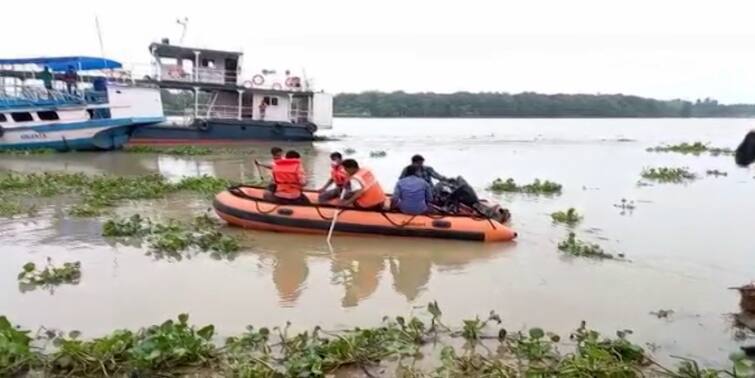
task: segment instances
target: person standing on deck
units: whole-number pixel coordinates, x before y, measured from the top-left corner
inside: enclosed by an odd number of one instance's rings
[[[331,173],[329,179],[319,191],[318,202],[326,202],[339,197],[341,194],[348,179],[348,175],[342,165],[342,154],[339,152],[334,152],[330,154],[331,164]],[[333,189],[327,190],[332,185],[336,185]]]
[[[75,94],[77,90],[78,75],[73,65],[69,65],[67,70],[64,75],[64,80],[66,84],[67,92],[70,94]]]
[[[400,175],[399,179],[402,179],[410,175],[409,170],[410,167],[415,167],[416,169],[414,174],[425,180],[429,185],[433,185],[432,179],[443,181],[447,180],[447,178],[436,171],[431,167],[424,165],[424,157],[420,155],[414,155],[411,160],[411,165],[404,168]]]
[[[265,118],[266,109],[268,105],[267,102],[267,98],[263,98],[259,105],[260,120],[264,120]]]
[[[43,70],[39,75],[39,80],[40,78],[43,82],[44,86],[48,93],[49,96],[51,91],[53,90],[53,75],[48,66],[45,66]]]
[[[360,168],[358,163],[353,159],[347,159],[342,162],[343,167],[350,177],[348,183],[349,189],[344,198],[340,203],[343,206],[351,206],[352,204],[357,208],[378,211],[382,211],[384,207],[386,196],[381,186],[371,171],[365,168]]]
[[[417,175],[417,167],[413,165],[406,167],[407,176],[399,180],[396,184],[392,198],[392,207],[398,207],[401,212],[410,215],[417,215],[427,213],[429,209],[433,197],[432,193],[432,189],[429,183]]]

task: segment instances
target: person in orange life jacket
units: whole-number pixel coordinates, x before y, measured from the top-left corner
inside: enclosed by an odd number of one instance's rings
[[[255,160],[254,163],[258,166],[271,170],[273,169],[273,166],[274,162],[283,158],[283,150],[279,147],[272,147],[270,151],[272,158],[272,162],[269,164],[265,164],[258,162],[260,161]]]
[[[306,183],[306,179],[302,167],[301,158],[298,152],[292,150],[287,152],[284,158],[275,161],[272,167],[272,173],[275,189],[265,193],[266,199],[285,204],[306,204],[310,202],[303,193],[303,187]]]
[[[379,211],[384,209],[386,195],[375,177],[370,170],[364,168],[360,168],[357,162],[352,159],[342,161],[342,165],[348,175],[348,190],[344,198],[340,203],[341,206],[349,206],[353,205],[357,208]]]
[[[279,147],[272,147],[270,151],[271,157],[272,155],[272,160],[270,164],[264,164],[255,159],[254,164],[265,169],[272,170],[275,162],[283,158],[283,150]],[[275,192],[275,183],[273,182],[268,185],[268,190],[271,192]]]
[[[319,189],[318,202],[326,202],[336,198],[339,198],[348,179],[348,175],[342,165],[342,154],[338,152],[334,152],[330,154],[331,164],[331,168],[330,177],[323,187]],[[331,185],[335,185],[333,189],[328,189]]]

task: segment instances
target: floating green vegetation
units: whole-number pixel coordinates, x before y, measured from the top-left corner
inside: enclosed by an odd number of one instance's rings
[[[707,176],[722,177],[728,176],[728,173],[726,172],[713,169],[714,170],[707,170],[706,173]]]
[[[5,317],[0,317],[0,353],[0,372],[5,376],[31,371],[49,376],[155,376],[195,375],[213,370],[213,376],[246,377],[318,377],[361,369],[369,377],[372,369],[386,370],[382,362],[400,360],[396,376],[407,377],[641,377],[647,376],[690,377],[749,377],[752,372],[752,362],[738,356],[733,358],[733,367],[729,370],[702,369],[692,360],[685,360],[673,371],[655,363],[640,346],[630,341],[631,330],[618,331],[615,337],[607,337],[586,327],[584,322],[569,337],[572,351],[565,354],[558,352],[562,337],[538,328],[509,335],[505,328],[500,328],[500,318],[491,313],[488,321],[473,320],[465,321],[463,327],[446,327],[440,320],[440,312],[437,305],[429,323],[417,317],[385,317],[381,326],[329,332],[317,327],[312,330],[294,334],[288,331],[290,324],[272,329],[248,327],[244,334],[226,339],[224,345],[218,346],[212,342],[215,331],[213,324],[199,327],[189,324],[189,316],[181,313],[176,320],[171,320],[136,331],[120,330],[96,339],[82,340],[79,332],[46,331],[47,337],[53,340],[54,349],[34,349],[27,331],[17,329]],[[404,362],[425,359],[420,352],[423,347],[442,346],[439,358],[430,365],[426,363],[427,371],[406,366]],[[468,342],[465,347],[455,348],[451,340],[462,336]],[[492,345],[497,352],[489,352]]]
[[[575,233],[571,232],[566,240],[563,241],[558,244],[558,249],[563,252],[570,255],[575,256],[603,259],[614,259],[614,255],[604,252],[600,245],[587,243],[580,240],[576,239]]]
[[[352,148],[349,147],[344,149],[344,154],[347,155],[352,155],[356,153],[356,150]]]
[[[77,284],[81,277],[80,262],[67,262],[60,266],[54,266],[50,257],[48,257],[46,265],[43,269],[39,269],[33,262],[28,262],[22,267],[22,271],[18,275],[19,284],[27,286],[45,286],[49,287],[64,284]]]
[[[214,150],[210,148],[187,145],[183,146],[165,147],[145,146],[137,145],[135,146],[128,146],[123,149],[124,152],[133,153],[141,153],[164,154],[182,156],[201,156],[221,153],[226,150]]]
[[[552,218],[554,222],[563,223],[570,225],[574,225],[580,222],[584,218],[578,214],[574,208],[570,208],[566,211],[558,211],[551,214],[551,218]]]
[[[163,198],[169,194],[184,191],[198,193],[204,195],[213,195],[234,184],[229,180],[209,176],[187,177],[176,183],[171,183],[164,177],[160,175],[152,175],[125,177],[104,175],[91,176],[81,173],[67,173],[53,172],[21,174],[9,172],[0,173],[0,191],[7,195],[47,197],[66,194],[78,195],[80,202],[72,206],[68,211],[70,215],[86,217],[100,215],[109,208],[118,205],[120,201],[129,200],[139,200]],[[12,199],[6,203],[14,203]],[[9,209],[13,206],[5,204]]]
[[[708,144],[700,142],[689,143],[684,143],[673,145],[664,145],[646,149],[649,152],[669,152],[685,154],[699,155],[707,152],[708,153],[714,156],[723,155],[733,155],[734,151],[727,148],[710,147]]]
[[[143,218],[138,213],[128,218],[117,218],[106,221],[103,226],[103,236],[119,238],[145,238],[149,243],[150,249],[156,252],[174,255],[193,247],[203,252],[211,252],[219,256],[227,256],[239,251],[241,247],[237,238],[224,234],[216,229],[219,225],[216,221],[205,214],[194,219],[189,225],[173,220],[169,220],[164,223],[156,223],[148,218]]]
[[[12,199],[0,197],[0,217],[12,218],[18,215],[25,214],[31,217],[37,214],[37,210],[36,206],[32,205],[24,205]]]
[[[52,154],[58,152],[54,149],[38,148],[33,148],[31,149],[0,149],[0,154],[9,155],[29,156],[30,155],[47,155]]]
[[[510,192],[534,194],[560,194],[562,189],[560,184],[546,180],[535,179],[533,183],[520,186],[516,184],[513,178],[509,178],[505,181],[499,178],[498,177],[487,189],[494,192]]]
[[[370,153],[370,157],[375,158],[380,158],[388,156],[386,155],[388,154],[384,151],[381,150],[377,151],[371,151]]]
[[[656,168],[647,168],[642,171],[641,176],[645,179],[663,183],[681,183],[693,180],[697,178],[697,176],[686,168],[677,168],[660,167]]]

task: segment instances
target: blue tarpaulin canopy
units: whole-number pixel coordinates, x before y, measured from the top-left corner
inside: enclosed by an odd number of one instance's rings
[[[113,60],[102,58],[79,56],[74,56],[70,57],[55,57],[35,58],[13,59],[0,59],[0,65],[15,65],[32,64],[49,67],[52,72],[63,72],[67,70],[69,66],[73,66],[77,70],[96,70],[121,68],[122,64]]]

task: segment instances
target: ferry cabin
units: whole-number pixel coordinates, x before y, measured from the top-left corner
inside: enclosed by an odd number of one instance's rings
[[[316,128],[330,128],[332,124],[332,96],[326,93],[312,91],[310,84],[303,76],[296,76],[287,71],[283,73],[264,70],[248,78],[242,76],[243,53],[239,52],[192,48],[172,45],[166,39],[161,43],[150,44],[150,51],[153,59],[154,75],[153,79],[163,88],[167,89],[192,91],[193,95],[193,108],[174,110],[168,114],[191,118],[188,122],[194,122],[199,119],[211,120],[218,119],[245,121],[280,122],[292,125],[316,125]]]

